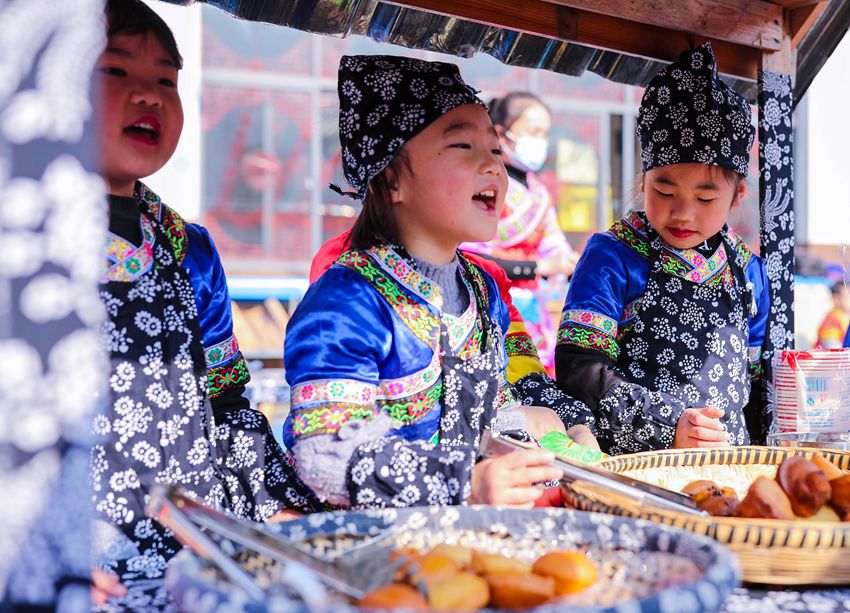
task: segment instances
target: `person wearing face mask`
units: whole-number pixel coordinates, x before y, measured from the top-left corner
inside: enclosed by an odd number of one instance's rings
[[[489,108],[490,117],[498,133],[509,180],[509,185],[496,236],[487,243],[466,243],[461,247],[496,261],[505,271],[513,286],[511,293],[524,318],[541,360],[551,374],[554,369],[554,329],[540,285],[541,277],[572,274],[578,258],[558,225],[557,215],[550,193],[537,175],[547,160],[552,115],[543,101],[531,92],[512,92],[491,101]]]

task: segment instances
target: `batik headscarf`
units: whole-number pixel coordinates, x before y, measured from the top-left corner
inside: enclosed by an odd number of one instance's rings
[[[680,163],[700,163],[725,167],[747,176],[749,156],[754,137],[751,109],[747,101],[719,78],[715,59],[710,43],[705,44],[682,54],[679,59],[662,70],[649,84],[642,99],[638,116],[637,133],[642,149],[641,159],[643,172],[658,167]]]
[[[484,104],[476,95],[477,91],[463,82],[456,65],[394,56],[343,56],[340,63],[338,79],[340,110],[339,128],[343,169],[346,179],[356,192],[342,192],[338,187],[330,185],[335,191],[361,199],[365,197],[370,181],[388,165],[404,144],[441,116],[456,107],[466,104]]]

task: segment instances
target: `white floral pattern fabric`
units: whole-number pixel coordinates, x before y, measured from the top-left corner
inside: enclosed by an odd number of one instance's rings
[[[677,422],[685,408],[712,406],[726,411],[721,420],[728,431],[730,444],[743,445],[750,441],[743,409],[748,402],[750,390],[747,307],[752,303],[751,290],[744,277],[743,264],[734,248],[734,243],[724,228],[718,249],[724,245],[728,253],[737,254],[729,259],[734,283],[712,285],[690,282],[665,272],[662,265],[663,241],[653,229],[650,233],[651,270],[645,293],[633,324],[620,340],[622,351],[616,364],[629,381],[616,384],[598,404],[596,431],[603,447],[616,454],[671,447],[674,439]]]
[[[90,607],[90,490],[88,486],[88,422],[98,392],[105,387],[105,365],[96,330],[105,315],[96,298],[100,235],[105,224],[104,184],[95,170],[89,93],[94,63],[103,45],[102,0],[59,3],[43,0],[0,0],[0,170],[0,239],[4,259],[0,272],[0,347],[4,356],[4,375],[0,380],[0,476],[3,500],[0,530],[0,609],[7,611],[38,610],[83,611]]]
[[[131,282],[109,281],[102,283],[102,297],[111,313],[102,338],[112,362],[108,405],[93,419],[93,430],[98,439],[92,448],[92,480],[95,508],[101,518],[121,529],[112,540],[97,544],[102,553],[99,565],[119,575],[128,587],[161,580],[169,559],[182,547],[169,532],[145,515],[144,509],[151,486],[157,482],[176,484],[207,504],[259,522],[286,507],[309,511],[316,508],[307,488],[297,481],[263,414],[248,408],[221,410],[214,415],[207,392],[208,378],[196,299],[186,270],[179,264],[163,226],[144,199],[137,197],[137,202],[155,231],[154,264],[145,275]],[[148,590],[133,589],[130,596],[135,604]],[[124,601],[113,606],[129,605]]]
[[[761,226],[760,243],[770,287],[771,305],[762,352],[762,366],[766,387],[762,404],[761,441],[776,427],[774,416],[774,395],[771,388],[773,357],[784,349],[793,348],[794,262],[795,229],[793,180],[794,174],[793,162],[792,93],[790,76],[760,70],[758,74],[759,124],[759,159],[761,171],[759,181]]]
[[[428,505],[448,506],[464,504],[471,492],[471,473],[477,458],[481,435],[486,427],[490,427],[497,412],[499,376],[501,372],[502,333],[498,325],[489,321],[485,309],[480,308],[485,332],[481,352],[467,358],[460,357],[453,351],[447,329],[443,323],[441,336],[443,392],[438,442],[408,441],[398,436],[386,436],[356,448],[349,462],[349,498],[352,508],[397,508]]]
[[[477,96],[474,89],[464,83],[456,65],[395,56],[342,56],[339,67],[338,88],[340,104],[339,130],[344,175],[355,192],[344,192],[335,186],[330,187],[340,193],[361,199],[365,197],[369,182],[387,166],[405,143],[442,115],[456,107],[465,104],[484,104]]]
[[[681,163],[701,163],[729,168],[744,176],[748,174],[749,153],[754,137],[751,111],[747,101],[719,78],[711,44],[705,43],[697,48],[684,52],[677,61],[662,69],[648,85],[642,98],[636,128],[641,144],[642,172],[658,167]]]

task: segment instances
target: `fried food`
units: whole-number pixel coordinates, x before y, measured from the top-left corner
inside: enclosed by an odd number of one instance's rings
[[[420,556],[412,563],[409,570],[410,574],[410,581],[413,585],[417,585],[422,580],[430,590],[431,586],[443,581],[456,573],[460,572],[461,568],[453,558],[437,553],[431,552]]]
[[[722,488],[712,481],[708,480],[696,480],[686,485],[682,491],[690,496],[699,508],[714,516],[734,516],[738,511],[740,502],[734,489],[726,487]]]
[[[465,569],[471,567],[474,552],[471,548],[458,545],[441,544],[434,547],[430,553],[445,556],[453,559],[459,567]]]
[[[426,611],[428,608],[428,603],[422,595],[415,589],[407,585],[401,584],[390,584],[379,588],[368,594],[360,600],[360,606],[365,608],[386,609],[402,608],[407,610],[418,611]]]
[[[555,582],[555,594],[560,595],[571,594],[582,590],[596,582],[598,575],[598,570],[596,565],[588,559],[584,553],[577,551],[556,551],[541,556],[534,564],[532,569],[535,574],[552,578]]]
[[[814,464],[826,474],[827,478],[831,481],[844,476],[847,474],[820,454],[814,454],[811,459]]]
[[[738,511],[738,516],[746,518],[763,518],[793,520],[795,516],[790,501],[783,490],[775,480],[760,476],[750,487],[745,498],[741,501]]]
[[[428,602],[432,609],[438,611],[471,611],[485,607],[491,599],[490,588],[487,581],[477,575],[470,572],[458,572],[443,580],[428,587]]]
[[[500,573],[489,573],[483,577],[489,586],[492,605],[499,608],[514,609],[524,609],[540,605],[554,596],[555,592],[555,582],[553,578],[532,574],[508,573],[502,572]]]
[[[779,484],[789,499],[794,512],[797,516],[808,518],[815,514],[830,498],[831,488],[829,481],[824,471],[819,468],[814,462],[802,456],[791,456],[782,461],[778,469],[776,479]]]
[[[702,499],[718,494],[720,493],[720,488],[714,481],[708,480],[697,480],[689,483],[682,488],[682,492],[690,496],[697,503]]]
[[[840,517],[842,521],[850,521],[850,474],[846,474],[838,478],[830,481],[831,491],[830,503]]]
[[[598,568],[582,551],[555,551],[541,556],[532,564],[523,560],[496,553],[488,553],[456,545],[438,545],[426,554],[411,548],[397,549],[391,556],[391,561],[403,556],[409,560],[407,572],[392,584],[371,593],[359,603],[362,607],[385,608],[409,607],[413,610],[422,610],[423,606],[439,611],[470,611],[488,606],[507,609],[522,609],[537,606],[555,597],[571,594],[586,588],[598,580]],[[424,599],[415,588],[422,589],[428,596]]]
[[[521,574],[530,574],[532,571],[532,565],[519,559],[512,558],[499,554],[491,554],[474,551],[472,555],[472,562],[471,567],[473,571],[480,574],[497,573],[501,572]]]

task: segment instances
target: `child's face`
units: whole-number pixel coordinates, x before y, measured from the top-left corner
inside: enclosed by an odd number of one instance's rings
[[[734,183],[728,181],[719,169],[710,172],[709,166],[699,163],[683,163],[651,169],[644,174],[642,185],[645,199],[645,209],[648,221],[668,244],[679,249],[693,248],[720,231],[728,219],[732,207],[738,204],[743,197],[745,190],[745,181],[740,181],[737,188]]]
[[[119,35],[109,37],[107,47],[98,62],[98,84],[100,88],[101,104],[98,122],[102,172],[112,194],[132,196],[135,181],[156,172],[170,159],[177,145],[183,124],[183,111],[177,88],[178,71],[163,46],[154,35]]]
[[[497,135],[485,109],[476,103],[453,108],[405,144],[411,170],[401,170],[394,196],[401,241],[418,257],[429,257],[427,249],[431,249],[431,261],[454,252],[458,244],[467,241],[488,241],[494,236],[508,184]],[[411,240],[420,247],[418,254],[412,247]]]

